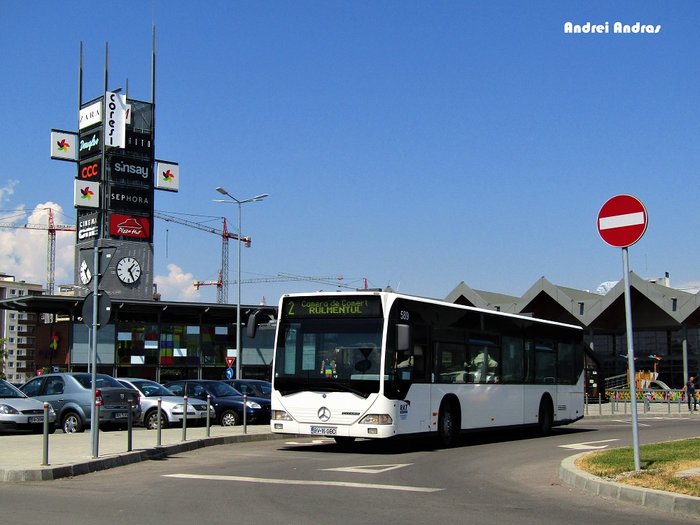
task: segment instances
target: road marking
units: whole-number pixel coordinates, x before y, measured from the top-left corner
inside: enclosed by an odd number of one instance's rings
[[[251,483],[270,484],[296,485],[315,486],[332,486],[350,488],[361,488],[375,490],[386,490],[429,493],[441,491],[445,489],[437,488],[395,485],[372,484],[344,482],[305,480],[292,480],[265,478],[258,478],[238,476],[207,475],[185,474],[172,474],[162,476],[171,478],[184,479],[211,480],[216,481],[234,481]]]
[[[607,448],[608,445],[597,446],[594,444],[603,443],[608,443],[616,441],[619,441],[619,439],[609,439],[605,440],[586,442],[563,445],[559,445],[559,448],[564,448],[576,450],[587,450],[602,449]]]
[[[412,465],[413,464],[388,464],[386,465],[371,465],[348,467],[331,468],[325,469],[319,469],[326,471],[348,472],[355,473],[362,473],[375,474],[387,472],[393,470]]]

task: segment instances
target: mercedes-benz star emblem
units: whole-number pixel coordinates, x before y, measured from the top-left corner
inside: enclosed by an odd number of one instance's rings
[[[326,407],[321,407],[318,411],[317,413],[318,417],[322,422],[326,422],[330,419],[331,415],[331,414],[330,410]]]

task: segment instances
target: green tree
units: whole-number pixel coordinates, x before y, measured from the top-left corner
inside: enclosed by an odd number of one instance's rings
[[[7,354],[7,350],[5,348],[5,344],[6,340],[4,338],[0,338],[0,362],[2,366],[0,368],[0,379],[6,379],[5,370],[5,359]]]

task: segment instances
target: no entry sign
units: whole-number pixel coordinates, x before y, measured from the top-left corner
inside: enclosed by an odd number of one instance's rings
[[[637,242],[644,235],[648,222],[648,215],[645,207],[638,199],[630,195],[623,194],[612,197],[603,205],[598,214],[597,226],[601,238],[608,244],[615,247],[625,248]]]

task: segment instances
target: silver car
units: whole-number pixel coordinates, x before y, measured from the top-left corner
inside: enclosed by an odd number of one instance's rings
[[[142,424],[148,429],[157,429],[157,409],[158,399],[161,398],[161,428],[166,428],[173,424],[182,424],[184,409],[184,398],[176,395],[165,387],[153,381],[139,378],[117,378],[122,385],[138,391],[141,396]],[[206,419],[207,404],[201,400],[196,399],[188,399],[187,408],[187,416],[188,424],[204,423]],[[211,409],[210,420],[214,420],[216,415],[212,406]]]
[[[82,432],[91,425],[92,389],[92,373],[52,373],[35,377],[20,387],[25,394],[43,401],[48,401],[57,413],[57,419],[64,433]],[[96,396],[100,404],[99,413],[100,425],[105,424],[118,427],[126,427],[128,423],[129,408],[131,408],[133,420],[137,421],[141,414],[139,394],[132,389],[123,387],[114,377],[103,374],[96,374]]]
[[[44,422],[44,403],[35,399],[30,398],[17,388],[4,380],[0,380],[0,429],[8,429],[31,430],[37,433],[43,432]],[[56,414],[52,407],[49,404],[48,414],[49,422],[48,433],[53,433],[55,429]]]

